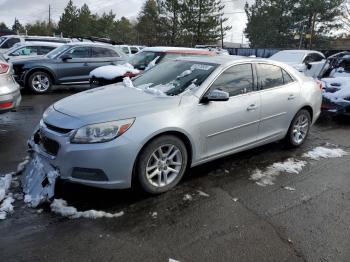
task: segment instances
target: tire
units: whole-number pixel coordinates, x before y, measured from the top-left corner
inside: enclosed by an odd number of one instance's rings
[[[187,168],[188,154],[186,147],[182,140],[173,135],[165,135],[159,137],[148,143],[140,153],[135,168],[137,178],[143,190],[151,194],[160,194],[168,191],[177,185],[183,176]],[[162,150],[163,156],[163,160],[160,156],[160,150]]]
[[[42,94],[46,93],[50,91],[52,87],[52,80],[50,75],[45,72],[41,71],[37,71],[30,75],[30,76],[28,79],[27,85],[29,88],[31,92],[38,94]]]
[[[296,115],[292,121],[285,139],[287,146],[297,148],[295,147],[299,147],[303,145],[309,134],[310,129],[311,125],[311,118],[310,114],[307,110],[301,109]]]

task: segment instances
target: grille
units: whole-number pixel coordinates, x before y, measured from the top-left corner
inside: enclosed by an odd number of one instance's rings
[[[344,100],[350,101],[350,96],[346,97],[345,96]]]
[[[58,133],[64,134],[68,133],[74,129],[67,129],[54,126],[49,124],[45,122],[46,127],[49,129]]]
[[[41,146],[44,151],[49,154],[55,156],[57,155],[60,146],[58,142],[47,137],[40,133],[40,131],[38,131],[34,136],[34,142],[40,146]]]

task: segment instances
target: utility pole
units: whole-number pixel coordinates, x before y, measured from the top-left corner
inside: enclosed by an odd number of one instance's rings
[[[51,6],[49,3],[49,26],[51,29]]]
[[[220,23],[221,37],[221,48],[224,48],[224,38],[223,23],[222,18],[220,19]]]

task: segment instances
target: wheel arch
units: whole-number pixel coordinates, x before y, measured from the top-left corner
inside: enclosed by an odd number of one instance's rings
[[[304,105],[298,112],[302,110],[305,110],[309,112],[311,118],[311,122],[313,122],[314,116],[313,108],[309,105]]]
[[[52,81],[52,84],[56,84],[56,78],[54,73],[49,69],[45,67],[35,67],[37,68],[30,69],[26,74],[24,80],[24,85],[27,86],[29,78],[33,73],[41,71],[47,73],[50,77]]]

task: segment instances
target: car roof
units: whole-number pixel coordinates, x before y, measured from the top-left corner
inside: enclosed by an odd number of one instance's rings
[[[57,47],[63,45],[64,43],[51,42],[41,41],[43,42],[39,41],[28,41],[18,47],[29,46],[29,45],[32,46],[50,46]]]
[[[282,50],[277,53],[282,53],[280,52],[288,53],[301,53],[305,54],[314,53],[322,54],[323,55],[321,52],[314,50],[300,50],[297,49],[293,50]]]
[[[158,47],[146,47],[141,51],[158,52],[162,52],[175,53],[179,52],[184,53],[203,54],[207,53],[209,56],[210,52],[210,51],[205,50],[197,48],[176,47],[166,47],[160,46]]]
[[[85,46],[94,46],[109,47],[113,48],[113,45],[104,43],[88,42],[83,42],[78,41],[74,42],[66,43],[66,45],[72,46],[76,46],[80,45]]]
[[[246,61],[250,61],[254,59],[252,58],[240,56],[231,55],[227,56],[221,56],[215,55],[217,56],[202,56],[184,57],[180,57],[175,60],[191,61],[207,63],[212,63],[221,65],[224,64],[235,61],[243,60]],[[260,61],[265,61],[267,60],[261,59],[257,59]]]

